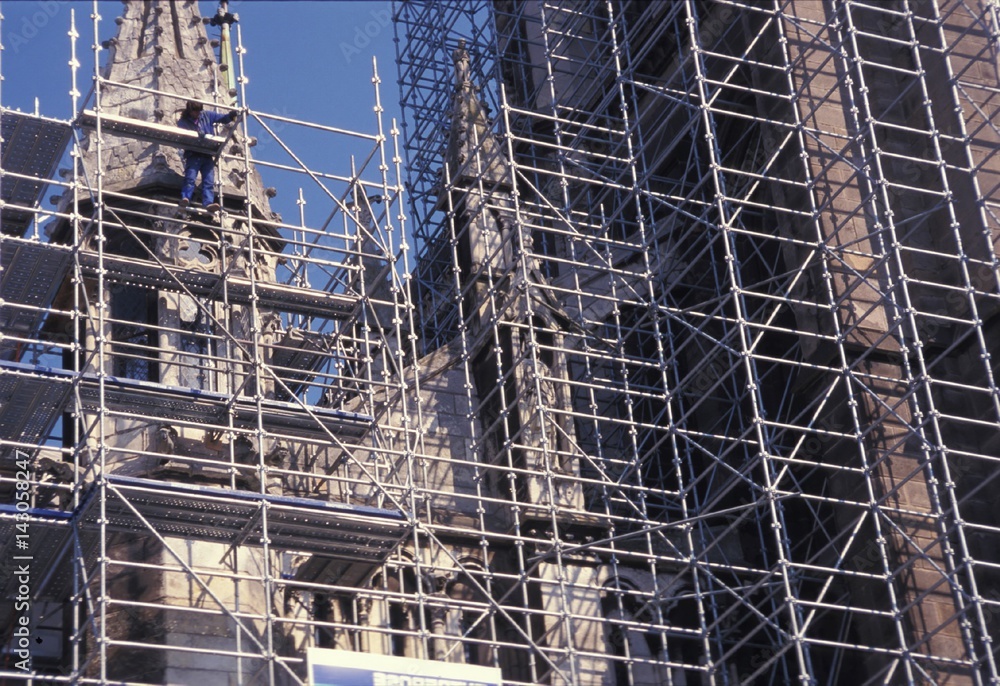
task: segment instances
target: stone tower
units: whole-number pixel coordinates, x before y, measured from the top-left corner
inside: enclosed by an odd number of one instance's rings
[[[274,396],[274,382],[261,375],[257,360],[270,361],[252,342],[262,330],[264,341],[279,329],[277,314],[244,298],[235,304],[219,302],[222,280],[273,281],[276,231],[262,223],[274,219],[258,174],[243,156],[242,133],[237,126],[219,130],[217,179],[224,211],[221,218],[179,211],[177,204],[183,177],[182,148],[170,137],[186,100],[203,101],[206,108],[225,112],[234,101],[196,2],[149,1],[124,3],[98,88],[78,171],[101,195],[101,206],[67,192],[60,205],[92,216],[79,239],[83,250],[106,271],[103,280],[85,276],[81,289],[90,305],[78,363],[83,374],[107,376],[103,400],[96,399],[79,421],[90,445],[88,471],[165,483],[266,492],[265,459],[272,467],[280,446],[259,439],[254,431],[226,432],[226,426],[205,426],[194,413],[161,410],[169,401],[160,388],[194,389],[212,398]],[[280,683],[280,678],[252,658],[221,657],[215,653],[259,653],[265,627],[258,620],[238,620],[227,608],[254,615],[267,615],[272,592],[264,583],[231,578],[265,574],[275,559],[262,551],[163,535],[151,528],[133,533],[106,534],[107,555],[126,566],[110,566],[95,593],[105,605],[102,631],[113,641],[201,647],[209,651],[201,654],[85,644],[90,677],[157,683],[212,683],[242,672],[244,683]],[[54,227],[53,240],[72,241],[69,222]],[[198,569],[210,581],[207,587],[193,582],[186,569]]]
[[[1000,435],[998,238],[997,12],[987,0],[823,1],[440,0],[394,3],[406,155],[393,154],[397,126],[353,136],[372,148],[308,177],[328,191],[319,226],[283,223],[271,212],[247,135],[272,115],[247,109],[248,123],[202,141],[186,141],[170,123],[185,98],[222,110],[235,106],[229,61],[217,62],[194,3],[127,2],[94,103],[72,124],[5,112],[0,243],[0,498],[30,490],[33,546],[41,570],[34,622],[68,648],[45,668],[75,667],[70,682],[303,685],[313,658],[387,670],[392,663],[483,682],[577,686],[894,683],[960,686],[1000,682],[993,638],[1000,630],[1000,518],[991,500]],[[16,156],[37,130],[69,137],[76,125],[90,130],[46,243],[22,231],[36,209],[10,191],[26,178]],[[224,210],[217,219],[179,211],[180,147],[198,144],[218,155]],[[0,551],[14,554],[19,512],[5,500],[0,515]],[[12,616],[19,580],[1,574],[0,632]],[[49,456],[13,473],[9,456]]]
[[[496,614],[527,615],[523,635],[508,634],[498,657],[508,677],[549,684],[926,683],[960,685],[995,681],[997,519],[984,497],[996,477],[996,226],[997,127],[990,114],[996,83],[995,8],[988,2],[676,2],[498,2],[472,9],[461,3],[403,3],[399,9],[401,90],[408,122],[409,185],[421,250],[414,275],[424,350],[458,348],[473,396],[468,405],[482,497],[515,524],[507,533],[525,556],[504,558],[501,544],[491,539],[492,567],[518,577]],[[455,69],[457,96],[425,77]],[[491,512],[476,534],[503,518]],[[443,156],[441,173],[426,162]]]

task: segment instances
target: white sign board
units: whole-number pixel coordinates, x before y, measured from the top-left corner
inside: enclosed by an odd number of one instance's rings
[[[442,662],[339,650],[308,648],[307,659],[310,686],[501,686],[502,680],[500,669],[481,666]]]

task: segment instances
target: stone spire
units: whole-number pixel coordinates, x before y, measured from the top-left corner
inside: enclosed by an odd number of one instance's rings
[[[462,186],[482,180],[488,186],[512,187],[509,170],[500,145],[491,132],[491,124],[471,80],[470,58],[462,39],[453,54],[455,87],[452,101],[451,122],[446,158],[450,183],[456,186]]]
[[[100,97],[101,113],[169,126],[175,125],[186,100],[194,99],[206,102],[206,108],[227,111],[231,99],[226,78],[221,72],[195,0],[126,0],[123,15],[115,19],[118,26],[117,36],[106,43],[109,52],[102,74],[105,80]],[[142,190],[154,191],[158,187],[170,192],[181,187],[183,167],[180,149],[172,145],[105,134],[103,148],[103,190],[132,193]],[[242,197],[246,194],[242,160],[220,162],[217,175],[225,195]],[[270,217],[270,209],[258,175],[253,171],[248,178],[251,202],[260,216]],[[84,161],[89,171],[93,169],[95,145],[92,134],[85,145]],[[241,149],[238,129],[224,153],[238,155]],[[137,88],[159,91],[156,95]]]
[[[572,422],[567,420],[572,403],[566,386],[550,381],[566,374],[567,363],[562,353],[554,353],[550,362],[530,353],[527,341],[518,331],[525,320],[545,329],[559,348],[564,334],[559,324],[570,320],[556,300],[530,249],[521,242],[530,239],[529,231],[518,228],[513,194],[514,176],[503,145],[493,133],[493,127],[472,81],[469,55],[462,39],[453,53],[454,81],[450,128],[439,203],[451,196],[450,207],[455,207],[458,261],[472,358],[478,359],[482,351],[495,345],[492,330],[496,330],[500,347],[510,355],[498,363],[495,377],[488,372],[475,378],[484,416],[509,416],[527,445],[549,445],[549,449],[526,451],[518,459],[529,471],[551,471],[576,478],[580,475],[574,462],[565,458],[577,443]],[[554,482],[528,476],[517,482],[529,501],[540,506],[523,510],[527,518],[542,517],[545,505],[554,505],[559,512],[580,511],[584,497],[578,484],[553,488]],[[505,408],[493,388],[498,380],[510,378],[518,385],[518,400]],[[484,443],[502,446],[506,422],[489,422],[483,426]],[[503,309],[496,309],[497,294],[502,294]],[[547,413],[546,407],[566,410]]]

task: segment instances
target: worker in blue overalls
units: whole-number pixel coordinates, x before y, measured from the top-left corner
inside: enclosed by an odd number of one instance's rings
[[[202,206],[209,212],[216,212],[221,209],[219,204],[215,202],[214,190],[215,174],[215,156],[201,152],[185,150],[183,154],[185,163],[184,178],[180,203],[181,207],[187,207],[190,203],[199,174],[201,175]],[[178,122],[178,127],[197,132],[200,136],[214,134],[215,124],[227,124],[235,120],[239,113],[235,110],[227,114],[205,111],[201,103],[189,100]]]

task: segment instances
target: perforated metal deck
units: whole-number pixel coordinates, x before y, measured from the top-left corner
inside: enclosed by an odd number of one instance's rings
[[[109,530],[117,532],[149,532],[147,525],[137,516],[136,511],[161,535],[232,544],[261,545],[266,533],[269,545],[277,549],[303,551],[349,560],[377,563],[383,561],[406,534],[406,520],[400,512],[377,508],[188,485],[111,475],[105,509]],[[96,527],[100,513],[96,498],[90,498],[82,505],[79,520],[84,528]],[[267,510],[267,530],[263,526],[263,511]]]
[[[252,294],[256,295],[259,306],[286,312],[335,319],[348,319],[358,310],[358,300],[345,295],[280,284],[257,282],[253,293],[249,279],[230,275],[226,279],[227,298],[231,303],[250,304]],[[207,272],[170,267],[161,267],[154,263],[104,254],[103,265],[106,281],[112,283],[128,283],[166,290],[179,291],[178,281],[195,295],[219,297],[221,276]],[[98,255],[91,251],[80,251],[80,263],[86,274],[96,274],[98,267]]]
[[[39,196],[63,154],[71,135],[69,123],[40,117],[10,110],[2,110],[0,128],[3,140],[0,146],[0,167],[4,172],[0,185],[0,199],[6,204],[0,213],[0,227],[5,235],[23,236],[33,217],[33,213],[27,209],[38,205]],[[33,178],[19,178],[11,174],[27,176]],[[6,206],[11,204],[22,206],[19,208]]]
[[[4,241],[0,247],[0,263],[2,270],[0,277],[0,329],[4,334],[25,338],[32,337],[44,321],[46,314],[41,308],[49,308],[62,283],[71,261],[70,252],[57,246],[10,239]],[[16,360],[18,350],[22,345],[16,342],[4,340],[0,342],[0,360]],[[34,309],[25,309],[14,305],[26,305]]]
[[[189,485],[113,475],[109,476],[105,511],[108,532],[153,536],[150,526],[161,536],[216,542],[231,545],[262,545],[265,534],[272,549],[301,551],[321,556],[317,564],[336,566],[363,576],[371,566],[383,562],[407,534],[407,521],[401,512],[378,508]],[[0,551],[9,562],[19,553],[15,548],[18,521],[27,524],[30,548],[22,553],[33,557],[33,593],[42,598],[62,598],[72,586],[72,565],[63,562],[74,548],[73,527],[76,523],[82,552],[91,549],[98,539],[100,511],[96,485],[92,483],[79,508],[73,512],[44,509],[30,509],[27,521],[18,520],[14,505],[0,504]],[[17,579],[0,573],[0,591],[10,598]],[[265,532],[263,512],[268,512]]]
[[[118,412],[125,412],[138,416],[194,422],[216,426],[226,426],[232,408],[234,425],[240,428],[255,428],[257,424],[258,407],[252,399],[188,388],[173,387],[156,383],[105,376],[104,387],[104,402],[101,403],[98,377],[89,374],[81,376],[80,393],[83,411],[97,412],[101,408]],[[272,400],[262,400],[260,410],[264,425],[270,430],[286,434],[322,438],[328,431],[336,436],[358,438],[368,432],[372,420],[371,416],[310,406],[311,417],[299,404]]]
[[[44,440],[65,408],[71,389],[72,373],[39,366],[25,365],[4,361],[0,366],[0,435],[4,440],[31,445],[40,445]],[[8,457],[13,454],[14,447],[4,446],[0,451],[0,457]]]
[[[305,381],[313,376],[315,370],[332,352],[329,336],[305,330],[292,329],[287,331],[275,348],[273,358],[275,373],[285,382],[293,393],[298,393]],[[279,393],[285,393],[282,388]]]
[[[18,520],[16,506],[0,503],[0,550],[8,570],[18,563],[16,556],[31,556],[32,590],[36,597],[62,597],[66,588],[70,587],[72,564],[62,562],[72,547],[72,513],[57,510],[31,509],[26,514],[27,520]],[[16,577],[0,573],[0,591],[6,599],[15,596],[18,583]],[[29,548],[18,550],[16,533],[27,533],[25,540]],[[61,577],[55,584],[59,589],[53,589],[53,577]],[[15,527],[19,522],[23,525],[21,531]]]
[[[97,412],[101,409],[166,420],[173,419],[225,427],[232,408],[234,425],[241,428],[256,428],[258,405],[251,399],[186,388],[107,376],[104,380],[104,403],[101,402],[100,379],[93,374],[80,374],[79,390],[83,411]],[[3,440],[35,445],[40,444],[65,409],[75,376],[70,371],[41,366],[0,361],[0,436]],[[346,438],[360,438],[370,430],[372,416],[311,406],[307,414],[299,404],[274,400],[262,400],[260,410],[264,425],[270,430],[285,434],[321,438],[329,433]]]

